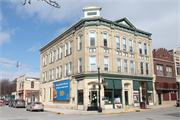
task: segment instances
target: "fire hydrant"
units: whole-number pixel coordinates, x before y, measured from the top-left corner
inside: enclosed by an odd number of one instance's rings
[[[129,106],[127,104],[126,109],[127,107],[127,112],[129,110]]]

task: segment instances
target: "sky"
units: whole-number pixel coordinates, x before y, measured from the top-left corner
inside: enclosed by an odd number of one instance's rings
[[[13,80],[18,77],[18,67],[16,67],[17,62],[20,61],[20,76],[26,74],[27,77],[40,77],[40,53],[39,49],[59,35],[68,28],[85,16],[82,10],[83,7],[89,4],[96,4],[102,7],[101,16],[113,20],[127,16],[126,17],[139,29],[152,33],[152,48],[157,49],[162,47],[168,50],[175,48],[177,49],[180,44],[180,0],[51,0],[56,2],[62,7],[59,9],[51,6],[42,0],[31,0],[31,4],[28,4],[28,0],[25,6],[21,4],[24,3],[24,0],[0,0],[0,80],[1,78]]]

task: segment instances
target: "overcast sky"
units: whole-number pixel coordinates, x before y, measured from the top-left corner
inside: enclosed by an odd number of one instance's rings
[[[26,3],[23,7],[22,3],[25,1],[23,0],[0,0],[0,78],[8,78],[12,80],[18,76],[18,69],[15,65],[17,61],[21,61],[21,68],[20,75],[26,74],[30,77],[39,77],[40,65],[40,54],[39,49],[57,36],[79,20],[84,16],[82,9],[85,6],[89,4],[96,4],[102,7],[101,14],[103,17],[114,20],[114,19],[121,18],[126,16],[136,27],[142,30],[152,33],[152,44],[153,49],[163,47],[169,50],[175,48],[177,49],[180,43],[180,35],[179,37],[180,29],[180,0],[52,0],[60,4],[61,8],[59,9],[53,7],[49,5],[44,1],[39,0],[31,0],[31,4]]]

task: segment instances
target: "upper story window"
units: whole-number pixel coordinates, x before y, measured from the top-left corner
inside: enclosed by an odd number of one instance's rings
[[[149,63],[146,63],[146,75],[149,75]]]
[[[60,59],[59,58],[59,48],[57,48],[57,53],[56,60]]]
[[[163,66],[161,65],[156,65],[157,73],[157,75],[162,76],[163,76]]]
[[[65,50],[66,48],[65,52],[65,56],[69,55],[68,54],[68,43],[65,44]]]
[[[43,83],[45,80],[45,76],[43,71]]]
[[[50,64],[52,61],[52,52],[50,52]]]
[[[81,50],[82,46],[82,35],[79,35],[78,40],[78,50]]]
[[[57,67],[56,70],[56,79],[60,78],[59,77],[59,67]]]
[[[124,72],[127,73],[128,73],[128,60],[124,60]]]
[[[60,60],[62,57],[62,45],[60,48]]]
[[[59,69],[60,73],[60,79],[62,76],[62,66],[60,66],[60,71]]]
[[[45,57],[45,65],[47,65],[47,54]]]
[[[55,51],[52,52],[53,57],[52,58],[52,62],[54,62],[55,58]]]
[[[176,62],[177,75],[180,75],[180,67],[179,62]]]
[[[139,53],[142,54],[142,42],[139,42]]]
[[[130,64],[131,68],[131,74],[135,74],[135,66],[134,61],[130,61],[131,66]]]
[[[80,59],[82,58],[78,59],[78,73],[82,73],[82,59]]]
[[[123,38],[123,50],[126,51],[127,51],[127,45],[126,38]]]
[[[147,43],[144,43],[144,49],[145,55],[148,55],[147,47]]]
[[[172,77],[172,67],[166,67],[166,72],[167,76]]]
[[[139,63],[141,64],[141,74],[144,74],[144,63],[143,62]]]
[[[69,54],[72,54],[72,41],[70,41],[69,44]]]
[[[69,75],[68,74],[68,64],[65,64],[65,76]]]
[[[54,67],[52,70],[52,80],[54,80]]]
[[[129,39],[129,51],[132,52],[133,52],[133,40]]]
[[[89,33],[90,39],[90,46],[95,46],[95,33],[96,32],[92,31]]]
[[[47,70],[45,73],[45,81],[47,81]]]
[[[117,61],[117,68],[118,72],[122,73],[121,72],[122,70],[121,65],[122,67],[121,63],[121,59],[118,58]]]
[[[69,74],[71,74],[72,70],[72,64],[73,63],[69,62]]]
[[[43,56],[43,66],[45,66],[45,56]]]
[[[96,56],[90,56],[90,71],[96,71]]]
[[[108,57],[104,57],[104,71],[109,71],[109,58]]]
[[[49,75],[49,80],[53,79],[52,78],[52,72],[50,68]]]
[[[107,33],[103,33],[103,39],[105,48],[106,47],[108,47],[108,37]]]
[[[118,36],[116,36],[116,49],[120,50],[120,37]]]
[[[34,83],[35,82],[31,81],[31,88],[34,88]]]

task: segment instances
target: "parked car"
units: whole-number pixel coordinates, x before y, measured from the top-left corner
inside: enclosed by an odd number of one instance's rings
[[[37,111],[41,110],[39,111],[44,111],[44,105],[40,102],[32,102],[28,103],[26,107],[26,111],[30,110],[31,112],[35,110],[39,110]]]
[[[0,102],[0,106],[4,106],[5,104],[5,102],[1,101]]]
[[[180,103],[180,98],[179,100],[177,100],[176,104],[178,108]]]
[[[6,100],[2,102],[5,102],[5,105],[8,105],[10,103]]]
[[[13,107],[18,108],[16,107],[21,107],[25,108],[25,101],[21,99],[16,99],[15,101],[14,99],[13,106]]]
[[[9,107],[13,107],[13,105],[14,99],[9,99]]]

